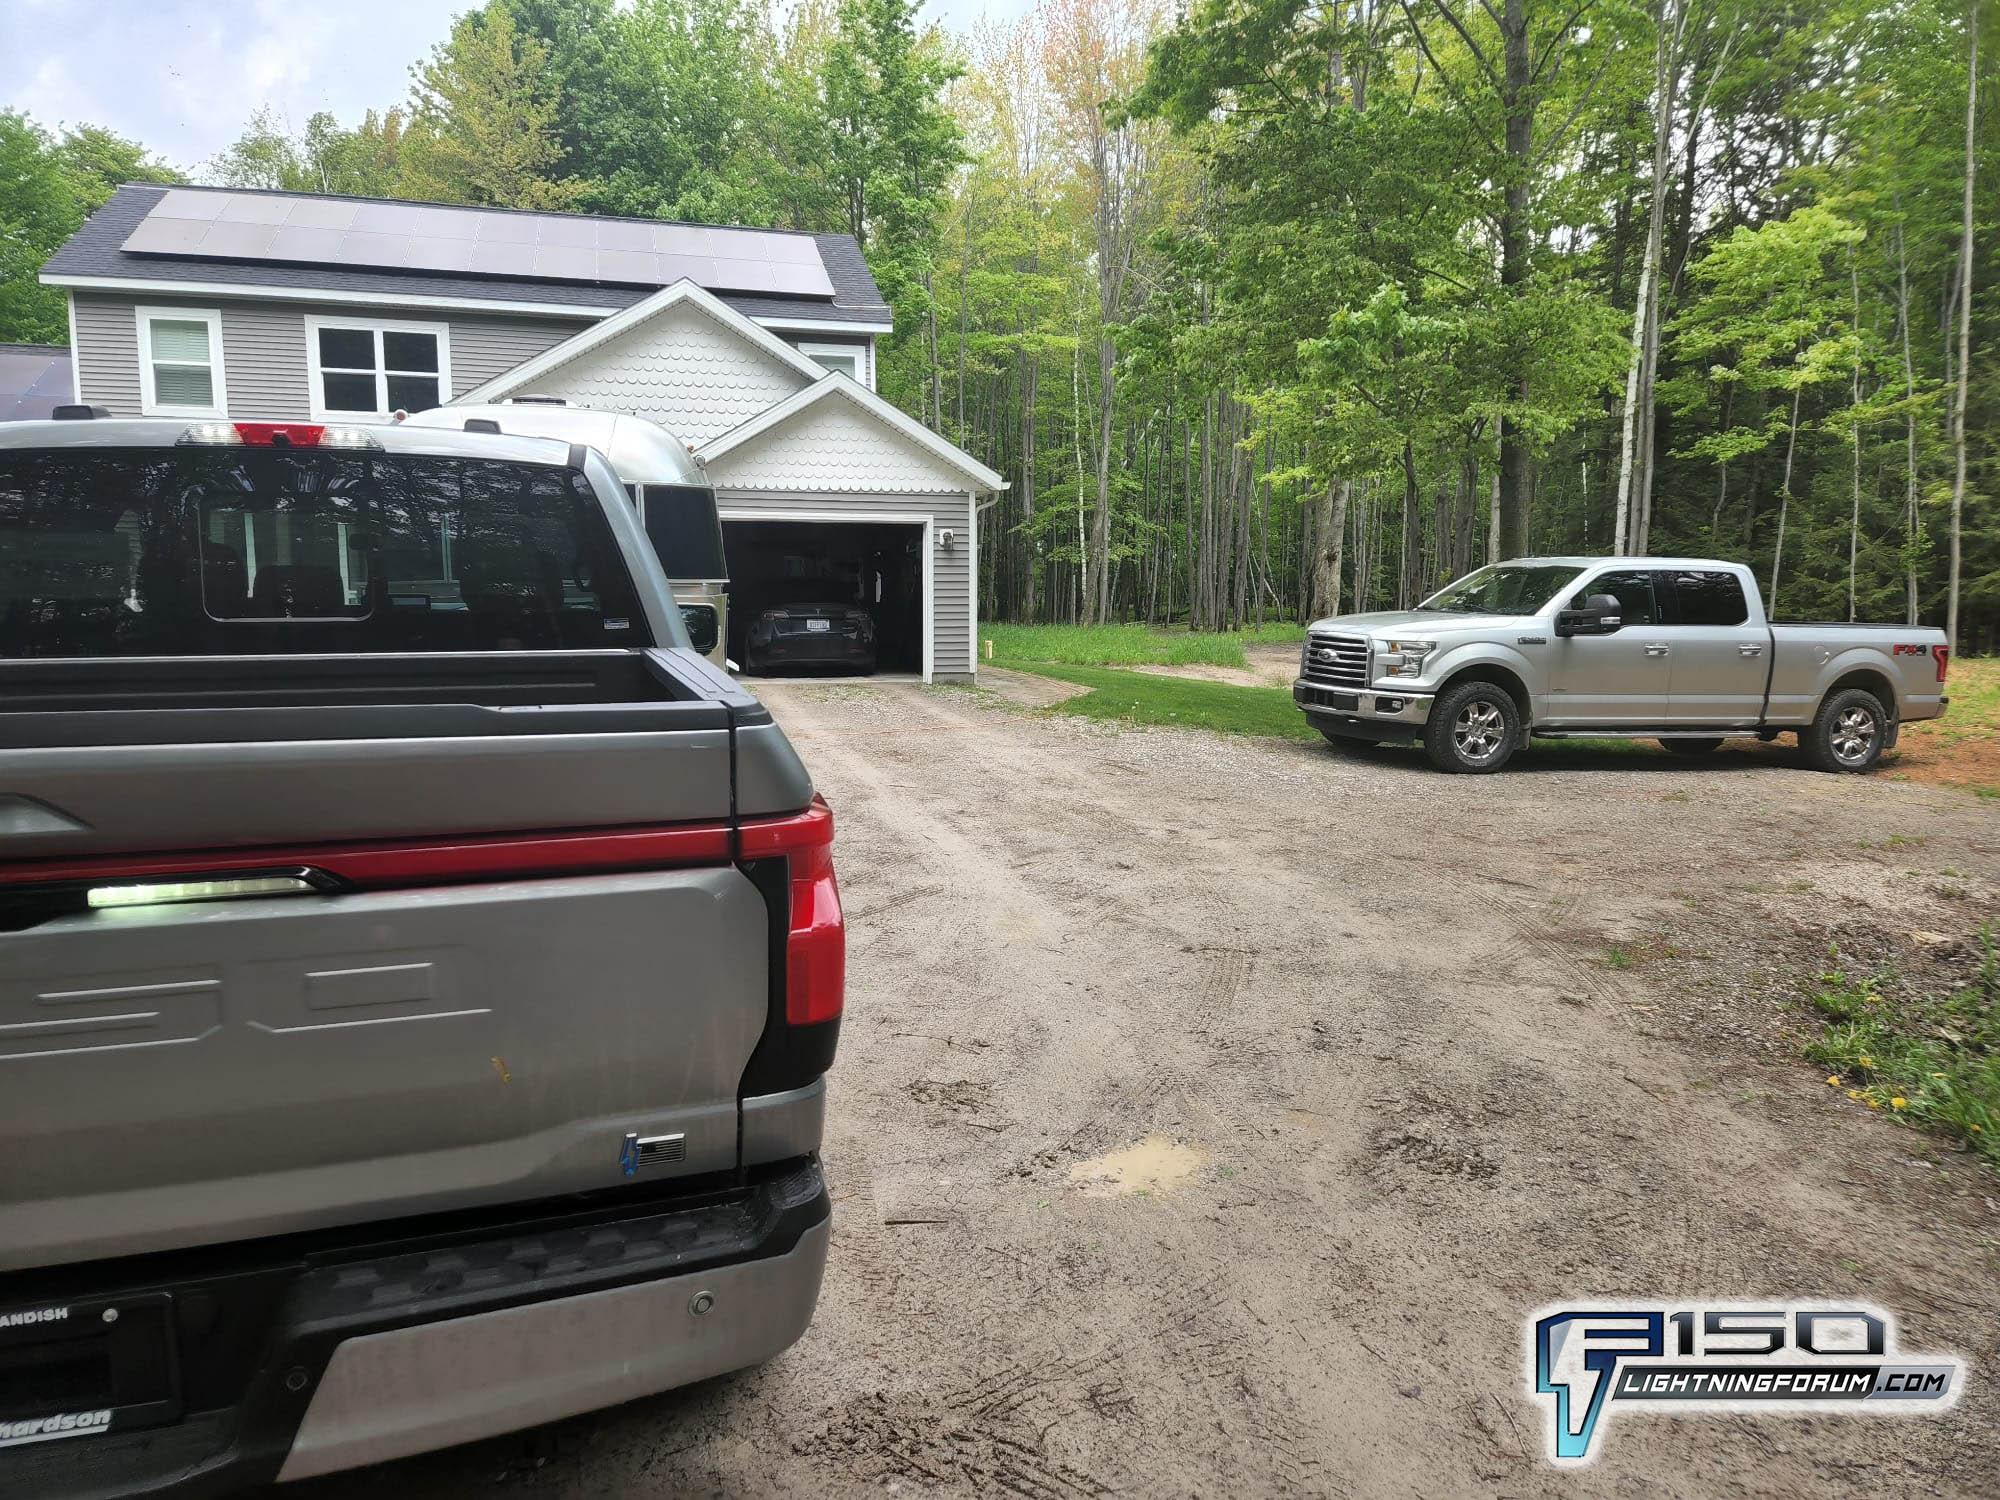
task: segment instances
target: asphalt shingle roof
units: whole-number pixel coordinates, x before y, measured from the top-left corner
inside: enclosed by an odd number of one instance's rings
[[[247,293],[321,290],[380,297],[386,304],[411,295],[482,300],[491,302],[620,309],[645,298],[658,288],[577,281],[489,277],[286,263],[127,253],[122,245],[169,189],[153,184],[125,184],[55,254],[42,269],[49,275],[239,286]],[[818,234],[814,237],[834,293],[831,300],[717,292],[718,299],[752,319],[864,324],[888,323],[891,315],[853,237],[843,234]]]

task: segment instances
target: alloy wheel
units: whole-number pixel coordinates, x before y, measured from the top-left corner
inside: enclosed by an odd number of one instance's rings
[[[1857,765],[1865,762],[1876,741],[1878,730],[1877,716],[1865,707],[1855,706],[1844,709],[1837,716],[1830,735],[1830,747],[1835,758],[1845,765]]]
[[[1500,707],[1490,699],[1476,698],[1465,704],[1454,722],[1453,731],[1454,743],[1460,755],[1469,763],[1478,764],[1494,758],[1504,744],[1507,736],[1507,725]]]

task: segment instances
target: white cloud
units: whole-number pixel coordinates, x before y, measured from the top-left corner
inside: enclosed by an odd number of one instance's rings
[[[408,67],[447,33],[453,11],[465,8],[465,0],[350,0],[338,7],[314,7],[291,0],[96,0],[0,0],[0,101],[26,111],[46,126],[97,123],[137,140],[175,164],[193,171],[231,144],[255,110],[268,106],[296,124],[323,108],[351,121],[366,109],[398,103],[407,93]]]

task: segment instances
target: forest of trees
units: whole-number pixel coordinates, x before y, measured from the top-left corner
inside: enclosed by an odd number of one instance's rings
[[[1989,227],[2000,217],[2000,96],[1990,87],[1999,5],[1976,0],[1274,0],[1041,0],[1023,19],[947,36],[904,0],[633,0],[490,0],[413,68],[410,94],[354,122],[255,115],[233,147],[185,174],[219,183],[855,232],[897,316],[880,364],[883,393],[1010,479],[984,517],[982,602],[995,619],[1170,619],[1204,627],[1406,603],[1494,555],[1618,550],[1727,556],[1753,565],[1783,616],[1948,623],[1963,651],[2000,650],[2000,513],[1992,501],[2000,295]],[[102,130],[57,134],[0,112],[0,339],[60,338],[61,302],[33,285],[32,268],[119,179],[174,172]]]

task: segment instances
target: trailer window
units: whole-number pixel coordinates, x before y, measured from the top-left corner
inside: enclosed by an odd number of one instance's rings
[[[630,578],[588,478],[573,470],[503,461],[327,451],[185,448],[115,452],[64,450],[0,454],[0,655],[15,657],[558,649],[652,644]]]

